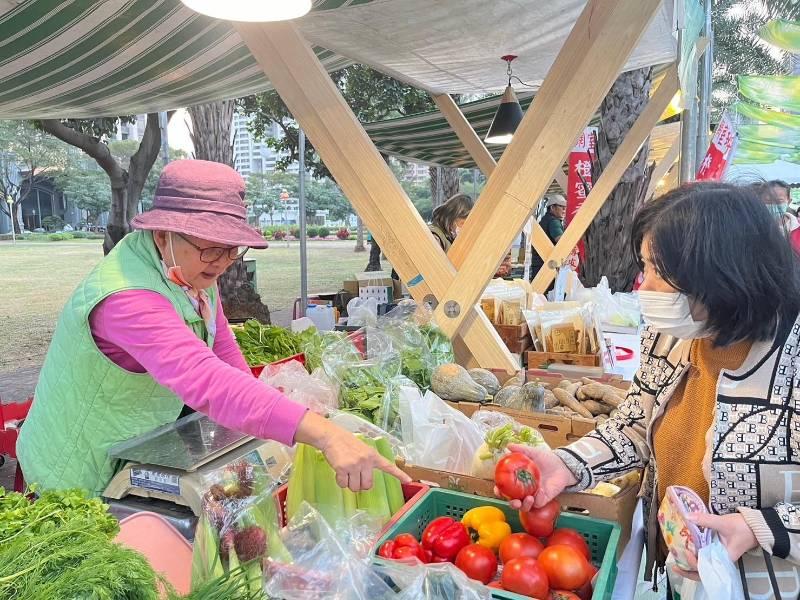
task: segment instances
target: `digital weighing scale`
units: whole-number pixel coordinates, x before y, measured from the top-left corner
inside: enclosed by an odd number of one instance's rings
[[[199,413],[193,413],[174,422],[111,447],[109,453],[110,457],[126,463],[110,482],[103,495],[113,511],[119,518],[144,510],[156,512],[167,519],[187,537],[191,539],[201,508],[202,496],[208,486],[207,477],[215,471],[242,459],[264,467],[274,477],[278,478],[291,459],[288,448],[277,442],[262,440],[225,428]]]

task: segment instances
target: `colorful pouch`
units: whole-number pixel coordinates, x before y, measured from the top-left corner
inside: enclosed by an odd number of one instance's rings
[[[692,552],[696,557],[699,549],[711,542],[711,530],[698,526],[685,519],[688,514],[696,512],[708,512],[707,508],[700,497],[691,489],[680,486],[669,486],[659,509],[658,519],[666,545],[673,556],[678,567],[685,570],[693,570],[688,562],[687,554]]]

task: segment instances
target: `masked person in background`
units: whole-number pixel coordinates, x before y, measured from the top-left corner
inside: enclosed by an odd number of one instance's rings
[[[641,366],[618,413],[579,441],[554,451],[511,447],[532,457],[541,469],[542,485],[536,496],[511,503],[525,511],[543,505],[563,491],[583,490],[633,470],[645,469],[642,491],[648,572],[666,565],[674,588],[698,573],[673,570],[655,517],[668,485],[688,486],[706,502],[711,514],[695,513],[693,521],[714,531],[743,576],[745,597],[771,599],[797,597],[800,578],[800,428],[797,415],[800,408],[800,284],[795,257],[780,233],[776,220],[752,189],[717,183],[685,185],[644,206],[633,219],[632,247],[645,275],[639,291],[642,315],[648,326],[642,335]]]
[[[17,447],[23,477],[45,489],[83,488],[99,496],[122,465],[108,456],[109,447],[175,421],[186,407],[205,414],[220,425],[263,439],[273,439],[288,445],[303,441],[321,450],[335,471],[338,485],[355,490],[371,488],[374,467],[409,481],[408,477],[357,438],[253,377],[231,332],[220,301],[216,280],[250,248],[268,247],[262,235],[247,224],[244,182],[239,174],[227,165],[199,160],[179,160],[166,165],[158,182],[152,210],[134,218],[131,225],[138,230],[125,236],[76,289],[61,314],[37,384],[33,405],[22,427]]]

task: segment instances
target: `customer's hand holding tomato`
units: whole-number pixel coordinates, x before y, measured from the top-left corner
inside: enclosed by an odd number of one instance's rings
[[[502,473],[496,469],[495,486],[495,492],[497,496],[509,498],[511,507],[518,510],[529,511],[534,507],[543,507],[557,496],[566,488],[577,483],[575,477],[559,457],[550,450],[515,444],[509,444],[508,449],[513,453],[519,453],[524,455],[534,463],[538,474],[537,489],[532,491],[528,487],[525,494],[518,498],[513,494],[505,493],[511,490],[520,490],[525,486],[509,474],[509,469],[504,469]]]

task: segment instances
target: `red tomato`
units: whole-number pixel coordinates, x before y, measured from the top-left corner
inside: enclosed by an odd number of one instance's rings
[[[396,548],[406,546],[415,547],[419,546],[419,543],[415,537],[411,534],[408,533],[398,534],[394,540]]]
[[[549,586],[547,575],[536,559],[528,557],[523,557],[510,560],[504,567],[501,577],[501,584],[504,590],[536,598],[543,599],[547,597]]]
[[[394,552],[392,558],[400,560],[410,558],[420,558],[420,549],[410,546],[401,546],[399,547],[395,547]]]
[[[536,538],[526,533],[515,533],[506,537],[501,543],[499,547],[499,556],[502,563],[506,563],[514,558],[525,557],[537,558],[540,553],[544,549],[544,545]]]
[[[591,579],[591,566],[584,556],[572,547],[563,545],[546,546],[537,560],[544,570],[553,589],[575,590],[580,588]]]
[[[560,513],[560,504],[555,498],[540,508],[534,508],[530,511],[519,511],[520,520],[523,527],[529,534],[535,537],[546,537],[552,534],[554,530],[556,521]]]
[[[495,483],[499,491],[505,498],[521,500],[528,496],[534,496],[538,490],[540,479],[540,472],[535,462],[523,454],[515,452],[506,455],[497,462],[495,473]]]
[[[478,544],[470,544],[460,550],[454,564],[470,578],[480,581],[485,584],[489,583],[496,575],[498,563],[493,551],[485,547]]]
[[[591,561],[591,551],[584,537],[576,530],[568,528],[561,528],[556,530],[550,535],[546,541],[546,546],[563,545],[571,546],[585,557],[587,561]]]
[[[581,600],[581,598],[574,593],[568,591],[556,590],[551,590],[547,600]]]
[[[378,556],[386,559],[390,559],[394,558],[395,542],[390,540],[386,542],[382,545],[378,551]]]

